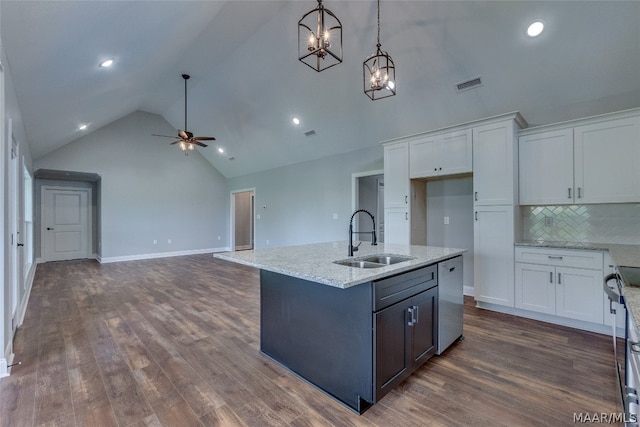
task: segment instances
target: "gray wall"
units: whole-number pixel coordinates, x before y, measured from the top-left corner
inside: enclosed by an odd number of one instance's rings
[[[196,151],[186,156],[174,146],[169,145],[170,140],[152,136],[153,133],[172,135],[176,131],[161,116],[138,111],[97,130],[54,151],[34,162],[34,169],[48,169],[95,173],[101,176],[97,199],[99,208],[101,247],[96,248],[103,259],[169,252],[201,250],[228,246],[228,221],[229,203],[226,179]]]
[[[372,175],[358,178],[358,203],[357,208],[366,210],[374,216],[378,230],[381,219],[378,213],[378,179],[383,178],[383,175]],[[359,231],[370,231],[372,227],[371,221],[366,214],[359,214],[353,219],[356,224],[354,230]],[[373,236],[366,234],[362,234],[356,237],[359,240],[371,242]],[[378,241],[381,242],[379,234],[377,235]]]
[[[473,249],[474,245],[473,214],[473,188],[472,177],[462,177],[428,181],[426,187],[427,245],[432,246],[466,248],[469,250],[463,255],[464,271],[464,286],[473,286]],[[444,225],[444,216],[449,216],[449,225]]]
[[[379,169],[383,169],[383,152],[382,145],[344,154],[292,165],[263,172],[230,179],[229,184],[230,190],[241,190],[247,188],[255,188],[255,212],[256,218],[255,247],[281,246],[332,241],[343,241],[348,239],[348,227],[351,214],[352,198],[351,182],[353,173]],[[337,213],[337,219],[332,218]]]

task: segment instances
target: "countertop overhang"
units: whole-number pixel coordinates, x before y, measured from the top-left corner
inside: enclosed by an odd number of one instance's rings
[[[214,257],[224,260],[242,264],[343,289],[439,262],[463,254],[467,249],[380,243],[374,247],[370,242],[363,242],[353,257],[347,257],[348,241],[343,241],[331,242],[230,252],[215,253]],[[392,254],[413,257],[411,260],[377,268],[358,268],[335,264],[334,261],[351,258],[357,259],[364,256],[377,254]]]

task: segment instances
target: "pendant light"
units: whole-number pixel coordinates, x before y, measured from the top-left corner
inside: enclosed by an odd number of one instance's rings
[[[342,26],[340,20],[329,10],[324,8],[322,0],[318,0],[318,6],[303,16],[298,23],[298,59],[318,72],[334,66],[342,62],[343,51],[342,48]]]
[[[395,64],[387,52],[381,50],[380,37],[380,0],[378,0],[377,7],[377,47],[376,52],[365,60],[363,64],[363,71],[364,93],[372,100],[376,100],[396,95]]]

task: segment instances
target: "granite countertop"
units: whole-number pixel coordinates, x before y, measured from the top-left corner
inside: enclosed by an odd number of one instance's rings
[[[640,267],[640,245],[609,244],[605,243],[560,242],[539,240],[537,241],[524,241],[516,243],[516,246],[531,246],[551,248],[570,249],[579,249],[608,251],[615,265],[619,267]],[[640,325],[640,287],[631,286],[625,285],[622,291],[627,308],[633,317],[636,325]]]
[[[449,248],[381,243],[374,247],[368,242],[363,242],[353,257],[347,257],[348,241],[343,241],[322,243],[231,252],[216,253],[213,257],[221,259],[340,288],[346,288],[431,264],[463,254],[467,249]],[[376,254],[391,254],[415,257],[411,260],[377,268],[357,268],[335,264],[333,261],[351,258],[357,259],[364,256]]]
[[[549,241],[543,240],[530,240],[526,241],[520,241],[515,244],[517,246],[528,246],[565,249],[578,249],[608,251],[609,252],[616,266],[635,267],[640,267],[640,245],[615,244],[601,243],[579,242]]]

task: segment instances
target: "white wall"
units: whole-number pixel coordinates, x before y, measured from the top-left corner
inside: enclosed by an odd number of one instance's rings
[[[263,172],[230,179],[229,184],[230,190],[239,190],[247,188],[255,188],[255,213],[256,217],[255,242],[256,248],[302,244],[342,240],[348,240],[348,229],[352,203],[352,173],[383,169],[383,154],[382,145],[322,159],[292,165]],[[337,214],[337,219],[333,219],[333,214]]]
[[[99,196],[101,235],[98,249],[103,261],[131,259],[167,254],[217,250],[228,247],[228,222],[229,202],[226,179],[196,151],[186,157],[175,145],[169,146],[171,140],[152,136],[153,133],[171,135],[177,132],[160,115],[137,111],[66,145],[35,161],[34,168],[96,173],[101,176]]]

